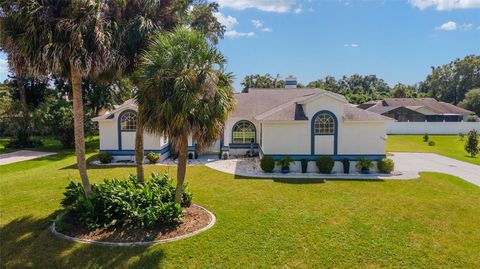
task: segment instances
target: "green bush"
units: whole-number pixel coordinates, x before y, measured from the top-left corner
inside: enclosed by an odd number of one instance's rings
[[[103,152],[98,155],[98,158],[100,162],[104,164],[111,163],[113,159],[112,154],[111,156],[110,152],[106,151],[107,152]]]
[[[428,133],[425,133],[423,136],[423,141],[425,142],[429,141],[429,137]]]
[[[289,168],[290,164],[290,163],[294,162],[293,158],[292,158],[288,156],[283,156],[285,157],[281,157],[277,162],[278,165],[282,168]]]
[[[260,164],[260,166],[263,171],[266,172],[271,172],[273,171],[275,166],[275,162],[274,159],[270,156],[265,156],[261,159]]]
[[[428,142],[429,147],[430,146],[435,146],[436,144],[434,141],[430,140]]]
[[[82,224],[90,230],[100,227],[119,226],[126,223],[138,228],[156,225],[179,223],[182,219],[183,215],[181,206],[174,202],[175,192],[175,188],[172,184],[172,179],[166,172],[162,175],[153,173],[149,179],[142,185],[137,185],[137,180],[135,176],[130,176],[128,180],[117,180],[119,179],[105,180],[102,184],[92,186],[92,195],[86,196],[80,183],[71,182],[64,194],[64,198],[61,203],[66,212],[70,212],[79,218]],[[184,186],[184,194],[182,198],[182,206],[187,206],[191,203],[192,195],[187,186]]]
[[[318,169],[320,173],[323,173],[330,174],[334,166],[334,162],[333,158],[326,156],[322,157],[318,157],[316,161],[316,164]]]
[[[391,173],[394,169],[394,164],[393,160],[385,158],[377,161],[377,166],[378,170],[382,173]]]
[[[157,163],[160,158],[160,154],[153,152],[149,152],[146,156],[146,157],[149,161],[151,163]]]
[[[476,130],[472,130],[468,133],[467,138],[467,140],[464,147],[466,151],[472,158],[477,156],[480,151],[479,144],[479,136]]]

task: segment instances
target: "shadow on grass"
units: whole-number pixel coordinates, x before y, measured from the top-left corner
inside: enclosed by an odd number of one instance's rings
[[[148,246],[128,247],[109,247],[87,244],[78,243],[58,238],[49,231],[50,221],[53,215],[43,219],[37,219],[31,216],[24,217],[15,219],[8,223],[0,227],[0,242],[2,250],[0,253],[0,268],[76,268],[80,267],[91,268],[143,267],[158,267],[159,262],[164,258],[163,250],[158,248],[152,248]]]

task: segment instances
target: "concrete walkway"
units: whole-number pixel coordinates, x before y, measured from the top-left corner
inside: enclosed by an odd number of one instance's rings
[[[19,150],[21,151],[17,151],[9,153],[4,154],[0,154],[0,165],[4,165],[17,162],[29,160],[47,156],[55,154],[57,153],[52,152],[43,152],[37,151],[23,150]]]
[[[461,178],[480,187],[480,166],[432,153],[418,153],[396,152],[391,153],[395,155],[388,157],[394,160],[395,166],[395,170],[404,171],[410,173],[416,173],[424,171],[427,172],[438,172],[453,175]]]

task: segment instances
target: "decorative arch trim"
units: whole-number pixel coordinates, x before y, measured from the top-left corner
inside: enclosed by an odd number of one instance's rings
[[[118,143],[118,150],[122,150],[122,132],[134,132],[137,130],[122,130],[121,125],[122,118],[125,113],[130,112],[135,114],[136,116],[137,114],[138,113],[134,110],[130,109],[126,109],[121,112],[120,113],[117,120],[117,125]]]
[[[316,112],[313,116],[311,120],[311,155],[315,155],[315,136],[329,136],[333,135],[334,137],[334,150],[333,155],[337,155],[338,145],[338,120],[336,116],[333,112],[326,110],[323,110]],[[332,117],[334,121],[335,125],[334,130],[334,134],[315,134],[314,126],[316,118],[322,114],[326,114]]]

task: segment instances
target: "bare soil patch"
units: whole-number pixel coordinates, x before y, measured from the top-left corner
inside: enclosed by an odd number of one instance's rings
[[[141,229],[126,225],[119,227],[99,228],[95,230],[91,231],[87,229],[80,222],[77,216],[70,214],[66,214],[64,217],[65,228],[61,233],[68,236],[83,240],[89,240],[101,242],[127,243],[138,242],[146,242],[164,240],[182,236],[193,233],[202,229],[209,225],[212,220],[212,218],[209,212],[200,206],[192,205],[191,206],[183,209],[184,217],[183,222],[175,225],[152,227]]]

